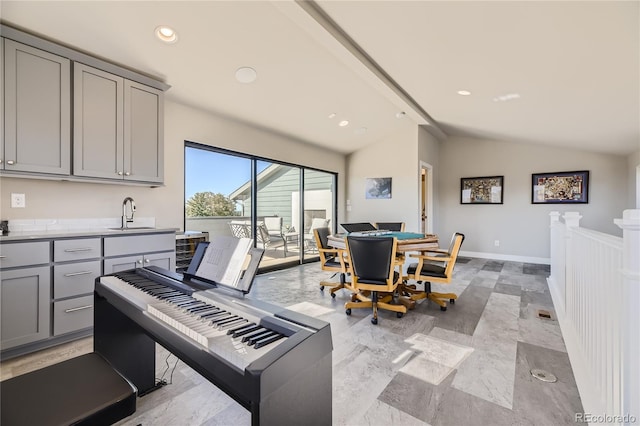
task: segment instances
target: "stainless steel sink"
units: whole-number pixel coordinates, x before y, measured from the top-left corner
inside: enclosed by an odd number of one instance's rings
[[[117,228],[109,228],[110,230],[119,231],[131,231],[144,230],[157,229],[154,227],[132,227],[124,228],[121,227]]]

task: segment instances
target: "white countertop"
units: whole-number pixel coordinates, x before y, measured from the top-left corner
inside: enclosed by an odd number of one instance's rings
[[[41,231],[12,231],[7,235],[0,236],[0,242],[27,240],[42,239],[69,238],[76,237],[87,237],[94,236],[99,237],[108,236],[106,237],[154,233],[159,233],[176,232],[180,230],[176,228],[130,228],[126,230],[103,228],[92,228],[88,229],[57,230]]]

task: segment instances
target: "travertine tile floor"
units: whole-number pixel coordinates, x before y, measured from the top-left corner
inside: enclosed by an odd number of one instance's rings
[[[350,295],[341,289],[334,300],[327,291],[321,292],[317,283],[330,276],[314,263],[258,276],[249,297],[270,301],[330,322],[333,336],[333,425],[553,425],[574,424],[575,413],[582,413],[582,406],[547,286],[548,266],[478,259],[458,259],[453,283],[441,291],[453,291],[459,295],[457,302],[444,313],[433,303],[422,301],[402,318],[396,318],[395,313],[381,311],[377,327],[370,323],[370,309],[354,309],[351,316],[345,315],[343,305]],[[158,346],[158,377],[164,376],[171,384],[138,400],[138,411],[120,425],[250,425],[250,417],[248,412],[188,367]],[[91,338],[2,363],[2,379],[91,350]],[[545,369],[558,377],[557,383],[541,382],[531,376],[530,369]],[[541,309],[548,311],[552,319],[540,319],[536,312]]]

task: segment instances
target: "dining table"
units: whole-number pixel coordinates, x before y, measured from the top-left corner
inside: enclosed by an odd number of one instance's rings
[[[334,248],[341,249],[346,249],[346,244],[345,240],[348,235],[369,236],[384,238],[394,237],[397,239],[396,258],[395,266],[398,267],[401,278],[406,258],[406,252],[420,252],[421,254],[439,248],[438,236],[434,234],[428,234],[409,232],[383,231],[385,232],[367,231],[364,232],[359,232],[332,234],[328,236],[328,245]],[[405,306],[410,310],[415,308],[416,302],[409,297],[402,296],[407,290],[401,289],[399,292],[398,302]],[[402,282],[399,286],[404,287],[406,283]]]
[[[425,252],[439,247],[438,236],[434,234],[427,234],[411,232],[373,232],[367,233],[358,232],[354,233],[343,233],[333,234],[328,236],[328,245],[335,248],[346,249],[345,238],[350,235],[364,235],[378,237],[393,237],[397,238],[397,247],[396,251],[399,253],[412,252]]]

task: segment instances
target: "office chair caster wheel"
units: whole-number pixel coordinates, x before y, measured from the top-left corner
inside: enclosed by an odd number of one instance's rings
[[[441,306],[440,309],[442,311],[446,311],[447,309],[447,307],[445,306]]]
[[[449,300],[450,304],[455,304],[455,299],[451,299]]]
[[[378,324],[378,320],[377,318],[373,318],[372,317],[371,322],[373,325],[377,325]]]
[[[321,285],[320,287],[320,291],[324,291],[324,286]]]
[[[397,318],[402,318],[404,314],[401,312],[397,312],[396,314]]]
[[[331,293],[331,297],[334,298],[336,297],[335,293]]]
[[[351,314],[351,308],[349,308],[345,310],[346,315],[350,316]]]

